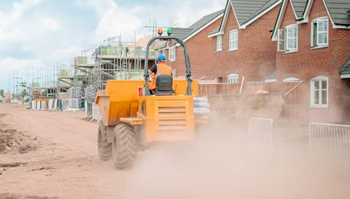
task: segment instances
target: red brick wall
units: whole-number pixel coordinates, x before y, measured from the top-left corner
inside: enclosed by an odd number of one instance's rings
[[[269,73],[275,69],[276,44],[270,40],[271,34],[269,31],[273,28],[279,10],[279,6],[277,6],[245,28],[239,30],[235,16],[230,8],[228,17],[223,37],[223,46],[222,51],[216,52],[216,38],[211,38],[212,56],[215,58],[205,66],[214,69],[212,77],[223,77],[225,83],[227,80],[227,76],[230,74],[235,73],[239,75],[241,80],[244,75],[245,77],[245,81],[263,81]],[[235,29],[238,29],[238,51],[229,51],[229,32]]]
[[[275,43],[270,40],[271,34],[269,31],[273,28],[278,12],[279,6],[276,7],[251,24],[245,29],[238,29],[237,21],[230,6],[227,21],[223,37],[223,44],[222,51],[216,53],[216,37],[212,38],[208,38],[208,34],[216,28],[220,26],[221,20],[218,20],[204,30],[188,41],[186,43],[188,50],[193,74],[195,78],[207,77],[205,79],[214,79],[222,76],[225,83],[229,74],[235,73],[239,75],[241,79],[245,75],[245,81],[263,81],[267,75],[275,69],[276,53]],[[183,52],[183,48],[177,48],[176,55],[176,61],[169,64],[176,70],[177,76],[184,76],[185,72]],[[238,30],[238,51],[229,51],[229,32],[234,29]]]
[[[311,9],[309,17],[309,23],[301,24],[298,25],[298,51],[294,53],[289,53],[277,52],[276,61],[277,75],[277,79],[280,84],[283,79],[290,77],[295,77],[304,81],[300,88],[302,92],[302,103],[306,109],[305,114],[306,120],[315,121],[339,122],[348,120],[349,112],[343,110],[349,110],[350,102],[349,97],[350,88],[349,81],[341,79],[338,70],[350,56],[350,30],[333,29],[331,21],[328,15],[322,0],[315,0]],[[318,76],[327,76],[329,83],[329,107],[324,109],[318,108],[310,108],[310,80]],[[310,39],[311,29],[311,21],[317,18],[328,16],[329,25],[329,47],[318,49],[311,49]],[[288,4],[282,22],[281,28],[291,24],[296,24],[293,11],[290,4]]]
[[[294,24],[296,23],[295,19],[295,15],[292,9],[290,2],[288,0],[286,1],[287,5],[283,18],[282,24],[281,27],[284,27],[289,25]]]
[[[211,64],[209,67],[208,63],[212,63],[214,59],[211,55],[212,53],[212,45],[209,38],[208,39],[208,34],[214,30],[215,28],[219,27],[221,22],[221,18],[220,18],[193,37],[186,42],[185,41],[186,46],[190,59],[192,74],[195,78],[200,78],[204,76],[210,75],[212,73]],[[185,62],[183,49],[181,46],[176,48],[176,62],[169,62],[170,66],[176,69],[176,76],[185,76],[186,71],[185,66]],[[167,58],[169,55],[167,53]]]

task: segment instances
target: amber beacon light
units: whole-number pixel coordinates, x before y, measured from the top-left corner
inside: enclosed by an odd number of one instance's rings
[[[163,33],[163,32],[162,28],[158,28],[158,33],[160,37]]]

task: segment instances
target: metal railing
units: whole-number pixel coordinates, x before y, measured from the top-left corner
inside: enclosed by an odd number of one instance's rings
[[[336,147],[340,146],[349,149],[349,153],[350,151],[350,125],[331,124],[325,123],[321,123],[311,122],[309,126],[309,138],[310,144],[318,143],[322,142],[328,146]]]
[[[322,154],[328,155],[333,158],[333,162],[346,168],[350,168],[350,125],[331,124],[327,123],[321,123],[311,122],[309,126],[309,143],[312,150],[316,150],[318,152],[322,152]]]
[[[312,122],[308,124],[302,124],[296,125],[295,123],[275,121],[271,119],[251,117],[249,120],[249,142],[254,144],[254,146],[268,146],[273,143],[274,145],[279,144],[293,143],[302,144],[308,144],[311,152],[316,156],[313,157],[320,157],[322,161],[327,161],[327,164],[331,164],[337,168],[341,168],[350,169],[350,125],[333,124]]]
[[[85,101],[85,117],[83,117],[87,119],[91,119],[93,118],[93,114],[92,110],[93,108],[93,103],[91,102]]]
[[[102,118],[99,107],[97,104],[93,103],[92,106],[92,120],[96,120],[98,123]]]
[[[78,111],[80,110],[79,105],[79,100],[77,99],[64,99],[60,102],[62,102],[62,107],[63,111]]]
[[[248,131],[249,137],[249,141],[254,144],[265,145],[270,145],[273,143],[274,129],[274,119],[264,118],[251,117],[249,120],[249,126]]]
[[[199,96],[203,96],[218,95],[229,95],[236,94],[238,93],[240,84],[235,83],[237,84],[219,83],[200,83],[199,86]]]
[[[264,89],[266,83],[264,82],[247,82],[246,87],[247,92],[250,93],[254,93],[260,89]]]

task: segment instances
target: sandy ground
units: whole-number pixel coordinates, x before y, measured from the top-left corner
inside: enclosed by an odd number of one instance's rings
[[[111,161],[105,162],[100,161],[97,154],[96,139],[97,123],[84,120],[82,112],[58,112],[30,111],[19,105],[0,104],[0,137],[8,140],[8,144],[2,147],[0,141],[0,199],[5,198],[13,199],[22,198],[28,199],[55,198],[144,198],[201,198],[303,198],[307,199],[320,198],[350,198],[350,176],[349,171],[335,171],[327,167],[308,161],[308,157],[303,150],[300,156],[295,153],[285,152],[262,153],[242,147],[233,140],[224,136],[206,137],[200,142],[177,145],[157,146],[150,151],[140,152],[138,159],[134,168],[123,170],[115,170]]]
[[[4,154],[0,154],[0,164],[17,163],[21,165],[14,167],[0,167],[0,198],[15,196],[14,198],[39,198],[43,197],[54,198],[116,198],[113,196],[122,196],[125,176],[128,171],[118,171],[114,169],[111,162],[103,162],[98,159],[96,144],[96,130],[98,125],[94,122],[89,122],[82,119],[84,114],[80,112],[71,113],[65,112],[35,112],[27,110],[23,107],[18,105],[10,105],[0,104],[0,129],[13,129],[15,134],[23,134],[28,137],[23,138],[24,142],[23,146],[11,148]],[[29,144],[30,151],[23,153],[19,153],[21,148],[25,148]]]

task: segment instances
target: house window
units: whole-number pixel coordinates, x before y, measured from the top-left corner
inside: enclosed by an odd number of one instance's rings
[[[285,46],[286,51],[297,51],[298,34],[298,26],[296,25],[293,25],[286,27],[286,33],[287,31],[286,38],[286,48]]]
[[[223,77],[218,77],[218,83],[223,83]]]
[[[278,43],[277,50],[281,52],[294,52],[298,50],[298,26],[295,24],[288,26],[284,29],[279,29],[278,32]]]
[[[222,51],[222,36],[217,36],[217,40],[216,51]]]
[[[285,50],[285,38],[284,40],[285,36],[285,30],[283,29],[278,29],[278,49],[276,49],[280,52],[284,52]]]
[[[176,47],[174,46],[170,48],[169,49],[169,60],[171,61],[175,61],[176,59]]]
[[[238,48],[238,31],[236,30],[234,30],[230,32],[229,35],[229,49],[230,51],[235,50],[239,49]]]
[[[228,78],[227,83],[232,84],[239,83],[239,75],[237,74],[232,74],[228,75]]]
[[[314,47],[321,47],[328,46],[328,18],[319,18],[311,22],[311,46]]]
[[[328,78],[324,76],[318,76],[320,77],[313,78],[311,81],[311,87],[310,91],[311,101],[311,107],[320,108],[327,108],[328,106]]]
[[[290,83],[301,82],[303,81],[299,79],[294,77],[289,77],[287,78],[286,78],[282,81],[285,83]]]

